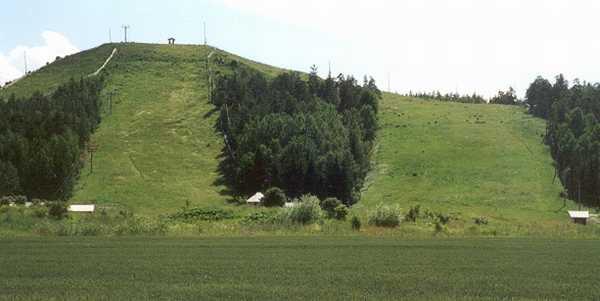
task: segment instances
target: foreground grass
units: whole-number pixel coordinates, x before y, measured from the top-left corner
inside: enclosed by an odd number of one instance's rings
[[[370,299],[374,300],[389,299],[568,299],[579,300],[600,298],[597,283],[600,279],[597,270],[600,266],[600,246],[596,241],[576,240],[521,240],[517,239],[491,240],[400,240],[389,238],[341,237],[333,238],[282,237],[278,238],[222,238],[200,239],[149,238],[39,239],[12,239],[0,241],[0,299],[56,299],[61,300],[84,299],[278,299]]]

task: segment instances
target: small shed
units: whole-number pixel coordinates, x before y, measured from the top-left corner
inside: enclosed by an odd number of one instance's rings
[[[70,205],[67,210],[70,212],[83,213],[93,213],[95,210],[95,205],[77,205],[73,204],[75,205]]]
[[[264,196],[261,192],[258,192],[246,201],[247,204],[257,205],[261,203]]]
[[[170,45],[174,45],[175,43],[175,38],[171,37],[169,38],[168,39],[168,44]]]
[[[568,211],[568,213],[571,219],[574,223],[579,224],[586,225],[589,218],[590,217],[589,212],[590,211]]]

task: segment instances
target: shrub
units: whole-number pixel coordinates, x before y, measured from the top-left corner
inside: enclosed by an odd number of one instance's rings
[[[478,217],[474,219],[475,224],[480,225],[487,225],[488,223],[488,219],[484,216],[480,216],[482,217]]]
[[[244,216],[240,222],[242,224],[263,224],[274,223],[275,221],[275,215],[264,212],[253,212],[249,214],[245,216]]]
[[[420,205],[416,205],[416,206],[411,207],[405,216],[405,218],[407,221],[416,222],[420,214]]]
[[[66,203],[64,202],[57,201],[55,202],[49,203],[48,208],[48,215],[53,218],[55,219],[60,220],[66,217],[68,212]]]
[[[316,222],[322,218],[322,211],[317,197],[310,195],[305,195],[300,198],[298,205],[295,206],[284,211],[286,220],[293,223],[304,224],[310,224]]]
[[[332,197],[324,199],[320,204],[320,207],[324,210],[328,218],[333,218],[335,215],[335,209],[340,205],[342,205],[342,202],[336,198]]]
[[[392,207],[380,204],[376,207],[374,211],[369,214],[369,218],[368,220],[369,224],[381,227],[397,227],[400,223],[400,210],[396,207]]]
[[[358,216],[353,216],[350,222],[351,224],[352,229],[355,231],[360,231],[362,224]]]
[[[437,219],[441,224],[445,225],[449,223],[452,217],[448,214],[441,213],[437,213],[436,217]]]
[[[217,221],[225,219],[230,219],[235,218],[232,211],[219,208],[185,208],[178,212],[169,216],[170,218],[175,220],[192,221]]]
[[[274,187],[270,187],[265,193],[265,195],[262,201],[263,201],[263,205],[267,207],[280,207],[284,205],[287,199],[285,194],[280,188]]]
[[[333,217],[338,220],[345,220],[345,219],[349,212],[348,208],[345,205],[341,204],[336,207],[335,206]]]
[[[32,216],[33,216],[37,218],[43,218],[47,216],[49,211],[48,208],[39,206],[37,206],[32,209]]]

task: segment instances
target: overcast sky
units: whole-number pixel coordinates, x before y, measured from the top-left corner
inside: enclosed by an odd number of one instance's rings
[[[570,79],[577,78],[593,82],[599,81],[600,47],[600,1],[573,0],[569,1],[551,0],[422,0],[418,1],[352,0],[247,0],[163,1],[136,0],[76,1],[24,1],[3,3],[0,13],[0,82],[21,76],[24,68],[23,53],[27,53],[29,68],[37,68],[53,58],[93,47],[108,41],[110,27],[114,41],[121,40],[120,24],[131,24],[131,40],[142,42],[166,42],[166,37],[175,36],[178,42],[202,43],[202,22],[207,21],[209,44],[261,62],[307,72],[311,64],[317,64],[322,75],[326,74],[329,60],[334,73],[349,73],[361,78],[365,74],[374,76],[380,87],[387,90],[389,73],[391,90],[400,92],[440,90],[444,92],[479,93],[489,97],[498,90],[513,86],[522,97],[528,85],[538,75],[550,77],[562,72]]]

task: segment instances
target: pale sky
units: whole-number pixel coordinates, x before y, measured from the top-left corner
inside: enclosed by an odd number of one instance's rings
[[[108,0],[101,3],[82,3],[66,0],[48,1],[33,0],[4,4],[0,13],[0,82],[19,76],[23,69],[23,52],[27,50],[30,67],[38,67],[57,56],[96,46],[108,41],[108,28],[112,28],[114,40],[119,40],[119,25],[127,23],[132,26],[132,40],[142,42],[166,42],[167,35],[173,35],[181,42],[202,43],[202,23],[206,21],[209,28],[209,44],[261,62],[307,72],[311,64],[318,65],[323,76],[330,60],[334,73],[352,74],[359,78],[366,74],[375,77],[381,89],[387,90],[389,73],[391,90],[400,92],[440,90],[444,92],[478,93],[489,97],[498,90],[513,86],[521,97],[531,81],[538,75],[550,78],[561,72],[569,79],[578,78],[593,82],[600,81],[600,34],[600,1],[574,0],[570,1],[552,0],[424,0],[420,1],[352,0],[213,0],[197,1],[185,0],[170,4],[163,1],[126,1]]]

